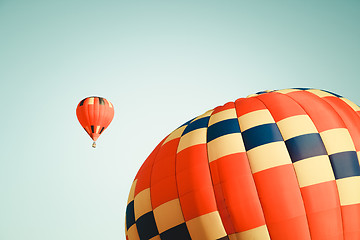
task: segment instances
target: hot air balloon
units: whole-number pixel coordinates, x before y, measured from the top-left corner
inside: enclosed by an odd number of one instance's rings
[[[360,239],[360,108],[349,100],[331,92],[314,89],[286,89],[261,92],[212,109],[179,127],[162,140],[145,161],[138,172],[131,187],[126,210],[126,221],[125,232],[128,240],[159,240],[174,240],[178,239],[211,240],[219,239],[242,240],[261,240]]]
[[[76,110],[76,114],[79,121],[81,125],[93,140],[92,146],[95,148],[96,146],[96,141],[98,138],[109,125],[113,118],[114,114],[114,110],[113,106],[110,101],[106,100],[105,98],[92,96],[94,97],[88,97],[82,100],[78,105]]]

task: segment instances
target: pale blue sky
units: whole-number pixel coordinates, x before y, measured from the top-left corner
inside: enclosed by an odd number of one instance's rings
[[[211,108],[261,90],[297,87],[310,87],[326,89],[345,96],[359,104],[360,54],[360,1],[352,1],[125,1],[105,0],[101,1],[69,0],[60,1],[40,0],[0,0],[0,74],[2,102],[1,120],[2,132],[0,158],[0,240],[113,240],[124,239],[124,216],[128,192],[137,170],[159,141],[179,125]],[[97,149],[91,149],[91,140],[77,122],[75,110],[79,100],[92,95],[104,96],[115,105],[115,119],[99,139]]]

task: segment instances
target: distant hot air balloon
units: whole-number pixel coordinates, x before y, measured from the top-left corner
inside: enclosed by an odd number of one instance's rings
[[[326,91],[313,89],[287,89],[283,90],[261,92],[215,108],[182,125],[161,141],[140,168],[131,187],[126,210],[126,236],[128,240],[158,240],[218,240],[222,239],[237,240],[297,240],[360,239],[360,108],[352,102],[338,95]]]
[[[92,96],[94,97],[88,97],[82,100],[78,105],[76,111],[77,118],[84,129],[94,141],[92,146],[95,148],[96,146],[96,141],[103,131],[108,127],[112,120],[114,115],[114,110],[113,106],[110,101],[106,100],[105,98]]]

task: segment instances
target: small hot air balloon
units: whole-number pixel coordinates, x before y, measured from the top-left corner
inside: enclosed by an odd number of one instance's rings
[[[94,141],[91,147],[96,148],[96,141],[105,129],[108,127],[112,120],[114,115],[114,110],[113,106],[110,101],[106,100],[105,98],[92,96],[93,97],[88,97],[82,100],[78,105],[76,110],[76,114],[79,121],[81,125],[84,129]]]
[[[162,140],[139,169],[131,188],[126,209],[126,239],[131,240],[290,240],[333,240],[360,239],[360,107],[347,99],[331,92],[314,89],[286,89],[282,90],[261,92],[212,109],[179,127]]]

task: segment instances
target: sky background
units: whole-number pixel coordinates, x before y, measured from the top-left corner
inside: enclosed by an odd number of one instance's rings
[[[180,125],[212,108],[262,90],[298,87],[310,87],[330,90],[360,104],[360,0],[324,1],[244,1],[240,0],[212,1],[180,1],[62,0],[0,0],[0,92],[2,101],[0,123],[2,135],[0,143],[0,240],[124,240],[124,221],[127,198],[132,181],[144,160],[164,137]],[[115,105],[115,119],[98,140],[96,150],[91,147],[92,141],[77,121],[75,111],[79,100],[92,95],[105,97]]]

